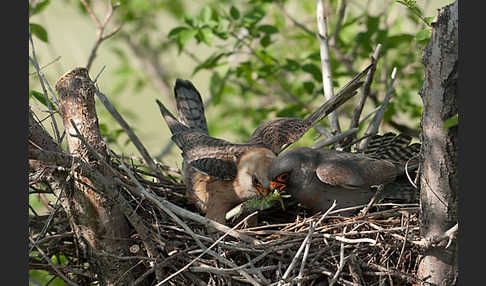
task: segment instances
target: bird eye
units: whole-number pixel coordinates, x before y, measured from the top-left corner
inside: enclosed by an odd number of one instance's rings
[[[258,187],[262,187],[262,185],[256,177],[254,177],[253,176],[252,181],[253,186]]]
[[[282,173],[284,174],[280,174],[277,178],[277,181],[282,182],[286,182],[288,180],[289,176],[289,174],[287,173]]]

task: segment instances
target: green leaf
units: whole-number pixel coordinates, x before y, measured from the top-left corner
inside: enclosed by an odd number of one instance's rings
[[[183,48],[186,43],[195,36],[198,32],[198,30],[192,29],[186,29],[188,30],[184,30],[179,33],[178,42],[180,46],[180,48]]]
[[[185,30],[189,30],[187,29],[189,28],[185,27],[180,26],[180,27],[173,28],[168,34],[168,38],[173,39],[175,39],[177,35],[181,32]]]
[[[227,53],[223,52],[221,53],[214,53],[204,61],[204,62],[197,66],[196,67],[193,72],[192,75],[194,75],[199,71],[202,69],[211,69],[224,64],[226,63],[218,63],[218,62],[222,57],[226,55],[230,55],[232,53]]]
[[[206,27],[201,29],[200,28],[198,35],[201,41],[203,41],[207,46],[211,46],[211,41],[213,37],[213,35],[212,30]]]
[[[230,12],[230,16],[235,20],[239,19],[240,17],[240,13],[238,9],[236,7],[232,6],[231,5]]]
[[[259,26],[258,29],[259,30],[267,34],[271,34],[276,33],[279,31],[277,27],[270,25],[264,24]]]
[[[315,84],[311,81],[307,81],[303,82],[303,87],[305,91],[309,94],[312,94],[314,90],[315,86]]]
[[[42,104],[47,107],[48,107],[48,105],[45,97],[43,93],[30,89],[29,90],[29,98],[35,97],[34,98],[36,99]],[[56,110],[56,106],[48,99],[49,102],[53,110]]]
[[[391,36],[390,36],[386,38],[387,49],[391,49],[396,47],[400,45],[401,44],[408,44],[413,40],[414,36],[410,34],[399,34]]]
[[[415,36],[415,37],[418,43],[422,44],[426,44],[430,38],[431,34],[431,30],[427,29],[421,29]]]
[[[291,72],[298,70],[300,68],[300,64],[297,61],[290,59],[287,58],[286,60],[286,64],[283,66],[281,67],[284,69]]]
[[[210,85],[209,87],[212,100],[213,104],[218,104],[221,102],[222,96],[223,91],[225,83],[224,79],[220,76],[218,72],[214,72],[210,79]]]
[[[443,130],[445,130],[457,125],[458,125],[458,115],[456,112],[456,114],[452,116],[446,120],[444,122],[443,126]]]
[[[436,17],[424,17],[424,21],[430,26],[433,22],[435,18]]]
[[[46,30],[40,25],[33,23],[31,23],[29,24],[31,33],[37,37],[42,41],[47,43],[48,41],[48,35]]]
[[[261,45],[264,47],[266,47],[270,45],[271,43],[271,38],[269,34],[266,34],[260,41]]]
[[[311,74],[316,81],[321,82],[322,80],[322,74],[321,70],[317,65],[310,63],[309,63],[302,66],[302,70],[306,72]]]
[[[50,0],[46,0],[39,2],[33,8],[29,2],[29,12],[30,16],[32,16],[41,12],[50,4]]]
[[[199,19],[204,23],[208,23],[212,16],[212,11],[210,7],[209,6],[204,6],[200,11]]]

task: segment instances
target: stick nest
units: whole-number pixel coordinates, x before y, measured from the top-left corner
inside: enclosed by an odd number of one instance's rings
[[[178,222],[149,200],[134,195],[129,187],[123,187],[123,195],[150,230],[152,237],[160,251],[160,258],[148,257],[141,236],[134,231],[130,250],[133,256],[126,259],[137,259],[147,267],[146,275],[154,275],[154,263],[167,277],[184,268],[168,281],[168,285],[365,285],[411,285],[421,282],[415,277],[421,251],[415,241],[419,240],[418,203],[403,204],[382,202],[375,203],[366,213],[361,212],[367,206],[357,206],[351,216],[336,207],[323,218],[322,212],[314,214],[289,199],[285,200],[285,210],[278,206],[258,212],[258,227],[246,227],[242,225],[235,228],[238,232],[252,238],[252,242],[244,241],[233,236],[226,236],[217,243],[213,244],[224,232],[212,231],[199,221],[182,216]],[[161,183],[142,163],[136,164],[133,158],[114,158],[111,164],[123,174],[127,174],[120,166],[122,160],[145,190],[190,212],[198,213],[196,207],[185,199],[185,187],[181,181],[179,172],[159,164],[167,180]],[[61,250],[64,255],[78,255],[73,242],[74,238],[63,210],[59,208],[47,230],[50,234],[38,243],[51,255]],[[49,270],[49,266],[31,258],[30,268]],[[30,226],[38,224],[40,229],[46,216],[31,216]],[[88,278],[91,274],[73,266],[70,272],[82,273]],[[120,179],[130,186],[134,186],[128,175]],[[240,217],[228,223],[231,228],[244,218]],[[212,250],[197,258],[204,252],[200,243]],[[188,233],[183,226],[189,228],[194,233]]]

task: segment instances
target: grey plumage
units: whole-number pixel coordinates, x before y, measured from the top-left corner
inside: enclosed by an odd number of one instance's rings
[[[410,188],[400,188],[402,183],[410,184],[404,180],[404,162],[418,154],[417,144],[409,145],[410,139],[402,136],[396,136],[390,133],[385,136],[376,136],[369,154],[353,153],[322,149],[314,149],[307,147],[297,147],[283,153],[272,162],[269,171],[270,185],[274,188],[283,188],[296,199],[304,205],[315,210],[326,211],[335,199],[340,207],[347,207],[367,203],[376,192],[372,186],[384,184],[384,189],[379,198],[413,198],[416,192]],[[388,142],[388,146],[383,144],[380,151],[376,144],[381,142]],[[401,149],[405,150],[406,156],[397,155]]]

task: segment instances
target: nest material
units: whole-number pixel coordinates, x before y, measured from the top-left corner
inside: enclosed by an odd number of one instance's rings
[[[279,285],[300,283],[305,286],[318,282],[340,285],[379,285],[383,282],[390,285],[410,285],[419,281],[415,277],[420,251],[419,247],[411,242],[419,240],[418,213],[418,204],[379,203],[369,208],[365,215],[362,211],[368,206],[358,206],[353,216],[342,216],[343,210],[335,209],[324,216],[320,213],[312,214],[294,202],[287,200],[285,210],[278,206],[262,211],[258,214],[259,226],[251,228],[237,225],[244,217],[229,222],[230,227],[237,226],[237,231],[254,239],[253,244],[227,235],[217,244],[213,243],[225,233],[208,231],[205,225],[189,219],[181,218],[184,224],[192,230],[192,234],[188,233],[181,224],[168,217],[166,213],[146,200],[142,201],[131,195],[127,188],[127,197],[132,197],[131,202],[145,221],[146,225],[151,226],[155,241],[159,241],[165,257],[159,259],[159,267],[163,267],[168,276],[185,267],[188,268],[168,280],[171,285],[207,284],[218,285],[274,284]],[[174,186],[161,185],[153,182],[148,173],[139,170],[144,167],[131,164],[131,169],[145,188],[181,207],[197,213],[196,208],[185,199],[185,188],[180,181],[174,180]],[[199,257],[204,251],[199,243],[203,244],[205,248],[211,247],[212,251]],[[136,255],[143,253],[143,243],[138,243],[141,249]]]
[[[293,201],[286,199],[284,211],[280,205],[258,212],[258,227],[245,228],[241,217],[229,222],[229,227],[235,227],[239,234],[252,239],[240,239],[221,231],[208,230],[207,225],[183,215],[177,221],[150,200],[140,198],[129,186],[135,186],[128,173],[126,165],[141,186],[161,200],[165,200],[190,212],[197,213],[196,207],[185,199],[185,187],[177,177],[178,173],[163,167],[168,180],[160,184],[142,164],[136,165],[132,159],[112,159],[112,165],[127,177],[119,178],[126,183],[123,194],[151,232],[152,238],[160,249],[161,257],[148,258],[141,237],[134,231],[131,251],[134,259],[139,259],[147,268],[146,276],[154,274],[153,262],[166,274],[168,285],[349,285],[411,285],[421,282],[415,277],[421,250],[414,242],[419,240],[418,205],[380,202],[367,209],[366,213],[361,212],[368,206],[356,206],[355,215],[347,216],[337,207],[323,217],[322,213],[313,214]],[[73,237],[60,207],[47,231],[56,230],[58,237],[48,236],[40,243],[47,252],[55,253],[61,248],[68,255],[77,256]],[[40,263],[38,259],[30,264],[30,269],[47,269],[48,265]],[[46,217],[33,217],[31,224],[38,220],[40,224]],[[86,276],[91,276],[85,269],[78,269]]]

